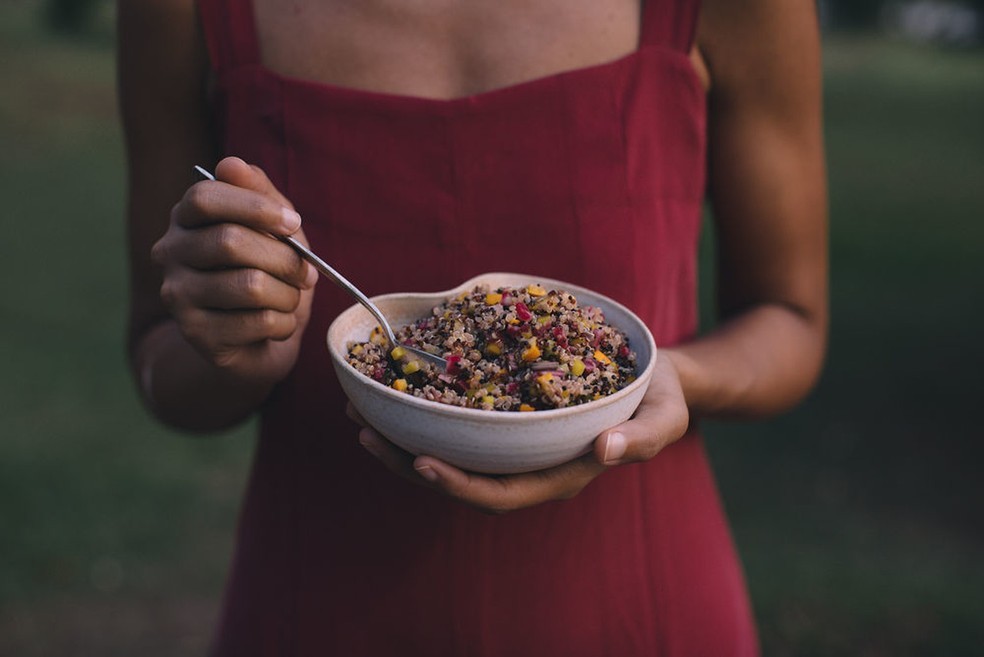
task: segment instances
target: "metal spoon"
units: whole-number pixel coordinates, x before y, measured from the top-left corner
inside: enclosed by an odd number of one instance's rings
[[[389,323],[375,304],[355,286],[313,252],[291,236],[275,235],[276,238],[292,247],[302,258],[310,263],[320,272],[350,294],[371,313],[381,326],[387,340],[392,348],[399,346],[406,350],[409,355],[417,357],[439,368],[441,372],[445,371],[448,364],[446,360],[436,355],[410,345],[399,343]],[[215,181],[215,177],[205,169],[195,164],[195,170],[208,180]]]

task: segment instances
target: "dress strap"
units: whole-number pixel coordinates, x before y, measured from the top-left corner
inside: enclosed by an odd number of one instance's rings
[[[640,46],[657,45],[688,53],[694,44],[700,8],[700,0],[642,0],[642,9],[640,33]]]
[[[213,66],[217,71],[261,62],[253,8],[251,0],[197,0],[202,28]]]

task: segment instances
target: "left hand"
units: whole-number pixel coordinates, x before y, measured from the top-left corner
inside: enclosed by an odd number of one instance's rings
[[[572,498],[595,478],[612,466],[649,460],[665,447],[683,436],[689,424],[689,414],[677,371],[670,357],[660,351],[652,380],[642,401],[631,419],[600,434],[595,441],[592,451],[579,458],[552,468],[524,474],[497,476],[483,475],[464,471],[430,456],[414,456],[394,445],[367,425],[360,431],[359,442],[394,472],[414,483],[426,486],[489,513],[500,514],[549,501]],[[364,426],[364,422],[349,404],[349,416]]]

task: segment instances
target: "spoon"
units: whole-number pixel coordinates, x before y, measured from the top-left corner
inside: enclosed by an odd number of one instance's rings
[[[441,372],[446,371],[448,363],[444,358],[415,347],[398,342],[392,329],[385,317],[374,303],[362,292],[326,262],[297,240],[290,236],[282,235],[275,235],[277,239],[289,245],[305,260],[311,264],[321,273],[346,291],[368,310],[379,323],[392,349],[398,346],[406,350],[409,356],[416,357],[437,367]],[[195,165],[195,170],[205,178],[212,181],[216,180],[212,174],[202,167]]]

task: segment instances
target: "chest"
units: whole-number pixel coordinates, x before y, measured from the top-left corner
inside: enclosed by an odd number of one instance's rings
[[[269,68],[288,76],[364,90],[434,98],[454,98],[474,94],[570,70],[618,59],[638,48],[641,6],[638,0],[370,0],[253,0],[262,59]]]

